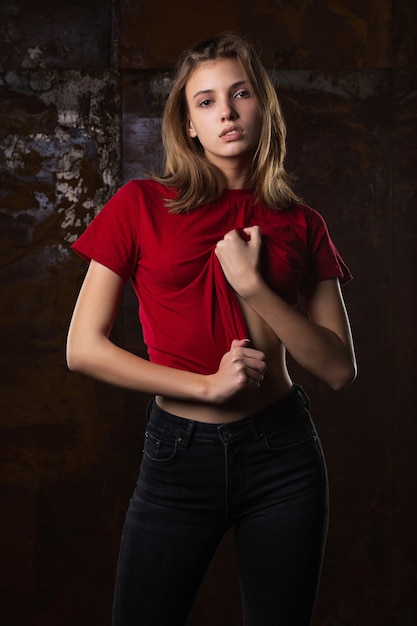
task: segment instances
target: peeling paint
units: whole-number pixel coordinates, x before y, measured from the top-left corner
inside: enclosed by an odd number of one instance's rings
[[[0,215],[8,215],[9,226],[27,214],[26,241],[31,243],[36,235],[36,227],[54,214],[60,217],[60,228],[63,240],[68,244],[73,242],[120,184],[120,125],[118,117],[118,99],[117,84],[112,74],[93,75],[77,72],[69,72],[64,76],[48,72],[31,76],[30,81],[24,76],[8,72],[1,80],[1,96],[11,103],[18,100],[25,113],[25,131],[22,135],[19,129],[20,119],[17,107],[10,104],[3,120],[3,128],[10,129],[0,139],[0,170],[11,182],[12,187],[8,190],[6,182],[1,193]],[[25,193],[32,198],[31,204],[19,209],[18,190],[12,180],[17,178],[25,181]],[[19,221],[19,240],[23,226]]]
[[[26,69],[31,68],[38,68],[44,66],[40,60],[43,55],[41,48],[37,45],[36,47],[32,48],[28,48],[28,49],[22,60],[22,67]]]
[[[150,170],[161,173],[163,161],[160,135],[161,125],[161,119],[156,117],[148,118],[138,118],[134,116],[125,115],[123,130],[123,141],[125,157],[123,167],[123,176],[124,180],[145,178],[145,172]]]

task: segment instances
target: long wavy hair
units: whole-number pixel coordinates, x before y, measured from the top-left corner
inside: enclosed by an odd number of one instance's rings
[[[188,109],[185,93],[185,88],[192,73],[202,63],[224,58],[238,60],[241,64],[258,103],[263,121],[259,142],[253,161],[250,185],[254,192],[256,199],[271,208],[282,209],[299,200],[291,187],[292,177],[285,171],[284,164],[286,152],[286,128],[276,92],[271,80],[252,44],[236,33],[224,32],[214,37],[203,40],[181,54],[178,60],[176,77],[165,106],[162,122],[162,140],[165,152],[165,170],[163,176],[150,175],[151,178],[177,190],[176,198],[167,202],[172,213],[181,213],[218,199],[225,189],[226,182],[221,170],[205,158],[203,149],[198,139],[191,138],[188,128]]]

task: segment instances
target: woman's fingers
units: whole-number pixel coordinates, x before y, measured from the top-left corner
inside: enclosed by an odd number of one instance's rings
[[[235,291],[244,298],[248,290],[252,289],[254,284],[259,275],[260,269],[260,254],[262,239],[260,228],[257,226],[252,226],[241,230],[240,232],[236,230],[231,231],[225,234],[223,239],[218,242],[215,249],[215,253],[219,261],[226,279]]]
[[[223,356],[217,373],[208,376],[211,388],[211,394],[214,402],[223,402],[229,400],[238,393],[249,388],[256,389],[260,386],[264,377],[266,369],[265,356],[263,352],[249,347],[250,340],[234,340],[231,345],[230,350]]]
[[[262,381],[265,375],[266,367],[265,356],[263,352],[249,347],[250,340],[234,340],[232,343],[230,352],[233,358],[240,368],[243,371],[249,382],[253,381],[259,385]]]

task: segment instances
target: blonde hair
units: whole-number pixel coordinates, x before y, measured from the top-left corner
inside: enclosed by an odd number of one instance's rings
[[[171,212],[180,213],[218,199],[225,189],[225,180],[221,170],[205,158],[203,149],[198,139],[191,138],[188,129],[188,109],[185,94],[185,87],[192,73],[199,64],[221,58],[231,58],[239,60],[249,81],[260,108],[263,121],[258,148],[254,156],[250,184],[257,199],[270,208],[285,208],[298,199],[291,187],[291,176],[284,170],[284,161],[286,153],[286,127],[274,86],[252,45],[240,36],[231,32],[224,32],[212,38],[203,40],[181,54],[178,60],[176,77],[165,107],[162,123],[162,140],[165,151],[165,171],[163,176],[151,175],[153,179],[178,190],[177,198],[168,202]]]

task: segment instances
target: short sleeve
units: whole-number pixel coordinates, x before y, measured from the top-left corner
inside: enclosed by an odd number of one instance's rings
[[[312,209],[309,218],[309,248],[310,252],[309,267],[307,274],[303,283],[302,291],[307,290],[314,283],[333,278],[338,278],[343,285],[352,279],[351,271],[342,258],[331,238],[325,221],[321,215],[316,211]]]
[[[123,186],[105,205],[80,237],[73,243],[72,248],[86,261],[94,260],[104,265],[119,275],[126,283],[134,272],[137,265],[140,249],[139,237],[140,233],[139,224],[140,202],[136,188],[131,181]]]

